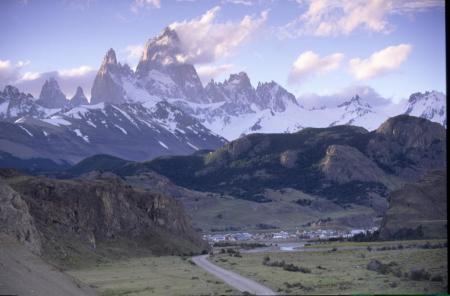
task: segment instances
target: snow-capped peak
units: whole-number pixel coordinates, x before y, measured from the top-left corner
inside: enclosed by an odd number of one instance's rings
[[[348,109],[349,107],[350,106],[367,108],[371,108],[370,104],[369,104],[362,99],[357,93],[355,96],[354,96],[349,100],[342,103],[337,106],[338,108],[345,107],[345,109]]]
[[[20,92],[19,91],[16,87],[10,85],[6,85],[4,89],[2,94],[1,94],[3,98],[8,99],[15,98],[20,96]]]
[[[445,126],[447,122],[446,117],[446,97],[443,93],[435,91],[428,92],[423,93],[418,92],[411,95],[408,101],[406,109],[405,114],[416,116],[428,119],[432,121],[438,122]]]
[[[148,40],[144,48],[143,54],[139,63],[137,67],[136,73],[141,76],[146,74],[150,69],[159,67],[179,62],[177,58],[180,54],[180,41],[176,32],[172,29],[166,28],[162,34],[152,39]]]
[[[275,112],[282,112],[286,110],[288,105],[292,104],[295,105],[299,105],[294,95],[290,93],[280,85],[273,81],[265,83],[258,83],[257,87],[256,92],[258,99],[258,104],[261,109],[271,108],[270,109]]]

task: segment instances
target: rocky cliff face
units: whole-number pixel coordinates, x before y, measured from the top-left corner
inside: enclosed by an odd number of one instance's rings
[[[345,145],[330,145],[327,149],[325,157],[320,162],[319,167],[326,177],[328,179],[336,182],[342,184],[353,181],[374,182],[381,182],[386,178],[386,174],[371,160],[360,151],[353,147]]]
[[[41,254],[41,242],[40,235],[36,228],[34,219],[30,214],[28,205],[17,192],[12,189],[7,183],[0,179],[0,223],[1,227],[0,231],[16,239],[28,247],[32,251],[38,254]]]
[[[422,118],[401,115],[389,119],[385,122],[373,133],[373,137],[368,143],[366,150],[367,155],[377,163],[382,169],[391,174],[397,175],[407,180],[416,180],[422,177],[427,170],[431,169],[446,168],[446,133],[445,128],[441,125]]]
[[[193,231],[187,218],[179,202],[167,196],[151,193],[145,190],[139,190],[127,185],[117,177],[98,174],[83,179],[62,181],[30,176],[9,177],[3,180],[14,190],[2,188],[8,192],[10,196],[6,202],[2,198],[2,205],[9,203],[20,197],[25,201],[21,206],[25,209],[29,208],[29,215],[34,219],[36,227],[42,238],[43,251],[47,256],[63,260],[77,252],[100,253],[104,251],[103,246],[109,244],[115,244],[118,249],[124,244],[129,247],[121,251],[125,254],[134,252],[132,248],[146,250],[148,254],[179,254],[199,251],[204,247],[198,235]]]
[[[447,237],[447,229],[448,225],[447,218],[447,183],[446,179],[447,175],[444,170],[438,170],[427,173],[423,179],[415,183],[408,183],[402,188],[391,193],[389,197],[389,208],[382,222],[380,230],[380,236],[382,239],[403,238],[438,238]]]

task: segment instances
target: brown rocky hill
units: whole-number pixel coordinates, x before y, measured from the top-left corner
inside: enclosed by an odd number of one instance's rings
[[[420,182],[406,184],[403,188],[392,192],[389,197],[389,208],[382,222],[380,230],[380,236],[382,239],[403,238],[439,238],[447,236],[447,190],[446,171],[442,170],[430,171]]]
[[[32,249],[43,254],[43,256],[58,263],[70,265],[82,264],[85,260],[114,257],[157,254],[188,254],[192,252],[200,252],[206,247],[198,234],[194,232],[188,219],[180,203],[174,199],[164,195],[152,193],[146,190],[134,188],[126,184],[119,178],[111,174],[106,174],[71,180],[59,180],[13,174],[0,174],[3,177],[0,184],[0,189],[2,193],[0,222],[2,231],[15,236],[30,245]]]

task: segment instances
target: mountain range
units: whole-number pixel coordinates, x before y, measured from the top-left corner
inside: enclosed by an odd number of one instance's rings
[[[256,89],[245,72],[233,74],[223,82],[211,81],[203,86],[194,66],[180,59],[181,47],[176,31],[167,28],[158,36],[148,41],[135,71],[127,65],[118,62],[114,49],[108,50],[94,80],[89,103],[82,89],[78,88],[75,95],[68,101],[55,79],[50,79],[45,82],[38,98],[21,92],[13,86],[7,86],[0,94],[0,154],[3,166],[25,167],[29,170],[41,166],[51,169],[77,162],[86,157],[96,154],[108,154],[130,160],[143,161],[162,155],[189,154],[201,149],[215,149],[246,134],[259,133],[292,133],[308,127],[326,127],[340,125],[354,125],[373,130],[388,118],[400,114],[407,114],[425,118],[446,126],[445,95],[435,91],[412,94],[408,101],[397,104],[389,103],[373,106],[369,100],[357,93],[350,97],[342,99],[341,104],[306,109],[302,104],[302,99],[296,97],[274,81],[258,84]]]
[[[96,172],[109,172],[119,176],[129,184],[172,196],[182,201],[192,216],[195,227],[204,230],[217,229],[218,226],[257,230],[263,216],[265,223],[278,227],[292,227],[330,217],[336,226],[369,227],[379,224],[379,218],[383,216],[388,208],[390,194],[394,191],[400,189],[407,183],[414,183],[422,178],[431,170],[444,170],[446,166],[446,131],[443,126],[425,119],[407,115],[398,115],[387,120],[375,130],[370,132],[361,127],[343,125],[324,128],[306,128],[295,133],[261,134],[251,134],[230,142],[213,151],[199,151],[191,155],[163,156],[144,162],[133,162],[106,155],[97,155],[84,160],[64,172],[60,177],[71,178]]]

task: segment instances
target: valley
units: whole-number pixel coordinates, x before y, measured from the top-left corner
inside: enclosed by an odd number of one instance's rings
[[[0,1],[0,30],[4,30],[0,60],[0,295],[43,296],[88,296],[281,295],[436,294],[448,293],[447,105],[442,34],[436,21],[445,22],[444,1],[386,0],[348,1],[250,1],[246,0],[190,1],[173,0],[65,1]],[[411,28],[398,30],[407,23]]]
[[[257,282],[281,295],[347,294],[386,293],[438,293],[445,290],[448,285],[446,274],[448,275],[446,240],[409,240],[407,241],[363,242],[352,243],[326,242],[305,246],[290,251],[268,251],[264,249],[242,250],[238,253],[220,252],[221,248],[214,248],[213,254],[206,258],[209,262]],[[187,257],[163,257],[138,258],[98,264],[68,271],[71,275],[95,288],[102,295],[184,295],[187,288],[195,294],[220,295],[241,295],[238,291],[196,265]],[[283,262],[304,268],[304,272],[286,270],[280,267],[264,265],[265,261],[270,262]],[[369,266],[371,262],[381,262],[390,268],[373,270]],[[223,249],[237,249],[231,246]],[[420,276],[423,269],[424,278]]]

